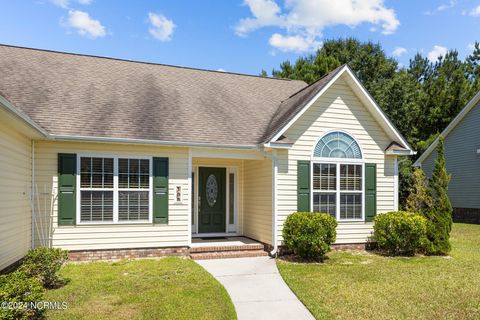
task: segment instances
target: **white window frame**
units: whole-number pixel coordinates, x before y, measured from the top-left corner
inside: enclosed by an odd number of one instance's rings
[[[326,132],[316,140],[311,156],[310,167],[310,207],[313,211],[314,200],[313,193],[335,193],[336,204],[335,217],[338,222],[361,222],[365,221],[365,162],[363,149],[357,139],[349,132],[342,130],[331,130]],[[354,158],[334,158],[316,157],[314,156],[315,148],[321,139],[332,132],[341,132],[347,134],[356,142],[360,149],[362,159]],[[336,164],[336,190],[314,190],[313,183],[313,170],[314,164]],[[340,219],[340,193],[362,193],[362,202],[361,219]],[[362,166],[362,191],[346,190],[340,190],[340,165],[344,164],[347,165],[349,164]]]
[[[365,219],[365,162],[358,159],[347,159],[325,158],[317,158],[311,162],[310,173],[311,171],[311,180],[310,201],[311,201],[310,206],[313,211],[314,201],[314,197],[313,197],[315,193],[331,193],[336,195],[336,203],[335,218],[340,222],[357,222],[366,220]],[[313,185],[313,170],[314,164],[332,164],[336,165],[336,190],[314,190]],[[362,191],[352,190],[340,190],[340,165],[350,165],[361,165],[362,169]],[[357,219],[340,219],[340,195],[346,193],[361,194],[362,199],[361,218]],[[347,160],[357,160],[355,161],[345,161]]]
[[[88,154],[77,154],[77,166],[76,171],[77,175],[76,184],[76,225],[110,225],[114,224],[118,225],[141,224],[149,224],[153,223],[153,162],[153,157],[149,156],[125,155],[99,154],[90,153]],[[149,194],[149,216],[148,220],[128,221],[119,221],[119,191],[147,191],[147,189],[135,189],[119,188],[118,173],[119,175],[118,164],[118,159],[145,159],[149,160],[149,186],[148,190]],[[114,171],[113,180],[113,188],[81,188],[80,163],[82,157],[93,158],[112,158]],[[113,191],[113,221],[81,221],[81,191]]]

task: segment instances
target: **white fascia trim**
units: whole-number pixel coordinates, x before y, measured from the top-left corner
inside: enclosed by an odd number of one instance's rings
[[[265,148],[280,149],[289,149],[293,146],[293,142],[292,144],[278,144],[270,142],[263,144],[264,149]]]
[[[427,149],[417,160],[413,166],[420,167],[422,163],[431,153],[436,147],[438,143],[440,135],[445,138],[456,126],[480,100],[480,90],[467,104],[442,132]]]
[[[269,141],[269,143],[273,143],[277,140],[302,116],[319,97],[338,79],[343,73],[347,68],[346,64],[324,87],[304,106],[302,110],[295,115],[273,138]]]
[[[396,138],[401,143],[403,147],[413,152],[412,149],[408,143],[393,125],[378,105],[365,88],[361,83],[357,77],[347,65],[346,68],[347,74],[353,79],[355,84],[356,84],[367,99],[376,112],[388,126],[391,131]]]
[[[4,107],[7,111],[13,114],[22,120],[28,125],[39,133],[45,137],[48,137],[48,132],[37,124],[33,120],[10,103],[7,99],[0,95],[0,105]]]
[[[388,155],[416,155],[417,153],[416,151],[408,150],[398,150],[394,151],[386,151],[385,154]]]
[[[172,146],[200,147],[241,149],[256,149],[259,147],[256,145],[239,145],[221,144],[199,143],[192,142],[174,141],[152,140],[144,139],[124,138],[102,137],[91,136],[65,135],[49,135],[50,139],[58,141],[72,141],[95,142],[124,143],[129,144],[146,144]]]

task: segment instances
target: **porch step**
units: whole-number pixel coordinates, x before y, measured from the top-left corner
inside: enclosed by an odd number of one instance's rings
[[[208,253],[223,252],[246,251],[264,250],[264,245],[260,243],[250,243],[252,244],[232,245],[215,245],[205,246],[191,247],[190,249],[190,253]]]
[[[256,257],[268,255],[265,245],[249,238],[236,236],[234,237],[230,237],[214,239],[206,239],[202,238],[194,239],[190,248],[189,249],[189,254],[191,258],[195,260],[210,259],[235,258],[246,257]]]
[[[233,258],[254,257],[267,256],[268,252],[264,251],[262,245],[262,249],[234,250],[229,251],[221,250],[223,251],[191,252],[189,257],[194,260],[218,259]]]

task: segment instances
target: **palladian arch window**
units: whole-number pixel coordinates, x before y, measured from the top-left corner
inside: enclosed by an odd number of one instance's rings
[[[331,132],[326,135],[320,139],[315,148],[314,153],[314,157],[333,158],[346,158],[361,159],[362,157],[361,151],[359,146],[357,142],[349,135],[343,132]]]
[[[312,168],[313,204],[313,211],[318,212],[329,213],[338,220],[363,220],[364,169],[364,165],[361,148],[354,138],[348,134],[343,132],[330,132],[321,138],[315,147],[313,154]]]

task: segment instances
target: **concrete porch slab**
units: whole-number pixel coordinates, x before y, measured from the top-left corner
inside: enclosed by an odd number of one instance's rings
[[[216,239],[212,238],[207,239],[197,238],[193,238],[190,247],[194,248],[195,247],[206,247],[210,246],[214,247],[223,246],[236,246],[251,245],[258,244],[258,242],[252,239],[244,237],[234,236],[236,237],[220,237]]]

